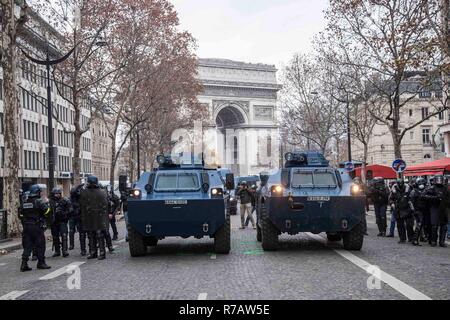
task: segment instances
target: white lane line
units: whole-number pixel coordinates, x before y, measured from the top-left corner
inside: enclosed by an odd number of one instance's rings
[[[5,266],[7,264],[5,263],[0,263],[0,266]]]
[[[372,275],[385,283],[391,287],[395,290],[411,300],[432,300],[431,298],[410,286],[400,280],[381,270],[378,275],[370,273]],[[365,271],[371,270],[374,266],[362,259],[353,254],[348,251],[341,249],[336,249],[332,248],[335,252],[351,262]],[[307,235],[316,240],[326,245],[327,245],[327,240],[321,236],[307,233]]]
[[[124,243],[126,239],[125,238],[117,241],[115,241],[117,244]]]
[[[200,293],[197,300],[206,300],[207,298],[207,293]]]
[[[28,290],[25,290],[21,291],[13,291],[0,297],[0,300],[15,300],[21,296],[30,291]]]
[[[86,262],[73,262],[73,263],[58,269],[38,279],[41,280],[50,280],[69,272],[70,271],[77,267],[78,267],[85,263]]]
[[[214,260],[218,257],[217,256],[216,254],[211,254],[210,259]]]

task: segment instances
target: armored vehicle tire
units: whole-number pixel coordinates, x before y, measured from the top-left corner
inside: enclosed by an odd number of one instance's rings
[[[265,206],[260,209],[262,210],[261,215],[261,237],[262,247],[264,251],[274,251],[278,249],[278,231],[271,221],[268,218],[265,211]]]
[[[344,249],[349,250],[361,250],[363,244],[364,236],[364,227],[363,222],[362,222],[357,225],[350,231],[343,234],[343,241]]]
[[[261,229],[259,225],[257,225],[257,241],[260,242],[262,241]]]
[[[146,241],[144,241],[146,246],[156,246],[158,242],[158,239],[154,237],[149,237],[144,240]]]
[[[328,241],[334,242],[337,241],[341,241],[342,239],[342,235],[340,234],[331,234],[327,233],[327,237]]]
[[[230,217],[228,214],[227,217],[223,226],[215,233],[214,238],[214,249],[215,253],[222,254],[229,254],[231,245],[230,244]]]
[[[129,246],[130,254],[132,257],[136,257],[145,255],[147,251],[147,246],[146,246],[144,238],[137,232],[131,227],[129,227],[128,230]]]

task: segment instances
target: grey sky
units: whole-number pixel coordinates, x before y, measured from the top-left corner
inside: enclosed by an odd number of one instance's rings
[[[329,0],[171,0],[179,14],[182,29],[189,30],[198,41],[198,56],[204,58],[225,58],[249,62],[257,62],[275,64],[279,66],[286,63],[295,52],[306,52],[310,50],[312,37],[325,27],[323,11],[327,6]]]

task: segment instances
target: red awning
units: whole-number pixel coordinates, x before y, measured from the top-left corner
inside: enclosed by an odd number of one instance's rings
[[[372,174],[371,174],[373,178],[377,177],[381,177],[385,179],[396,179],[397,177],[396,173],[395,172],[391,167],[380,165],[375,164],[373,165],[366,166],[366,177],[371,170]],[[357,177],[361,177],[361,173],[362,167],[355,168],[355,172]]]
[[[445,158],[434,161],[408,167],[405,172],[404,176],[427,176],[432,175],[443,174],[450,170],[450,158]]]

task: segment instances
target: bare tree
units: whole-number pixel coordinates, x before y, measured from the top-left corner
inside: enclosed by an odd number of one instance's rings
[[[420,124],[443,111],[445,104],[428,101],[433,110],[429,115],[404,128],[400,128],[400,117],[402,108],[418,96],[420,92],[427,90],[433,90],[433,86],[442,85],[440,79],[436,79],[436,74],[433,69],[433,61],[436,61],[437,49],[435,43],[435,36],[428,22],[431,15],[435,17],[439,12],[426,10],[428,2],[424,0],[413,1],[403,0],[387,1],[355,0],[333,0],[327,12],[330,35],[329,41],[335,45],[337,57],[341,58],[340,63],[353,68],[359,68],[363,79],[370,85],[372,92],[372,107],[368,110],[379,122],[387,126],[393,140],[395,158],[402,158],[401,143],[406,133]],[[414,86],[406,86],[405,82],[414,71],[421,71],[424,75],[419,79],[415,79]],[[355,60],[355,56],[364,58]]]
[[[4,144],[5,148],[3,202],[3,208],[7,209],[8,219],[8,235],[15,235],[19,230],[18,208],[19,206],[19,187],[20,189],[18,174],[20,160],[19,155],[19,128],[18,116],[20,107],[18,98],[17,61],[18,54],[17,47],[17,41],[20,36],[27,21],[30,10],[26,1],[4,0],[0,0],[0,7],[1,36],[0,55],[0,62],[3,72],[4,96]],[[17,7],[19,10],[19,17],[15,14]]]

